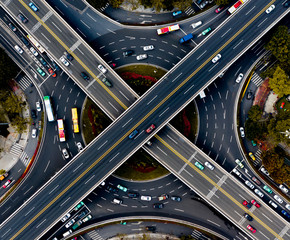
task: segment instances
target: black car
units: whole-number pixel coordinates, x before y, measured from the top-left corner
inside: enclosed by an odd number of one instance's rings
[[[156,231],[156,227],[154,226],[146,226],[145,230],[146,229],[148,231],[152,231],[152,232]]]
[[[106,189],[111,192],[118,192],[118,189],[111,185],[108,185]]]
[[[128,50],[123,52],[123,56],[125,57],[133,55],[134,51],[132,50]]]
[[[23,36],[20,37],[20,38],[23,43],[27,46],[29,45],[29,43],[27,39]]]
[[[8,25],[10,29],[14,32],[18,30],[17,29],[12,23],[9,23]]]
[[[31,109],[31,116],[32,118],[36,118],[37,117],[36,112],[37,111],[33,109],[32,111]]]
[[[246,213],[245,212],[244,216],[247,220],[252,221],[253,221],[253,217]]]
[[[203,0],[197,0],[196,3],[197,5],[198,3],[198,5],[202,3]]]
[[[182,200],[181,197],[177,196],[171,196],[171,200],[179,202]]]
[[[132,198],[136,198],[140,195],[138,193],[130,192],[128,192],[128,197]]]
[[[17,15],[20,20],[24,23],[27,23],[28,21],[28,19],[22,14],[20,13]]]
[[[66,52],[64,52],[64,54],[69,61],[72,61],[74,59],[72,55]]]
[[[82,75],[83,79],[88,80],[91,78],[84,72],[81,72],[81,77]]]
[[[164,204],[162,203],[155,203],[154,205],[153,203],[153,208],[157,209],[161,209],[164,208]]]
[[[288,8],[290,5],[290,1],[286,1],[283,5],[284,7]]]
[[[253,92],[251,91],[250,90],[247,94],[247,99],[250,100],[251,100],[253,96]]]
[[[39,59],[41,63],[45,66],[47,66],[47,62],[42,58]]]

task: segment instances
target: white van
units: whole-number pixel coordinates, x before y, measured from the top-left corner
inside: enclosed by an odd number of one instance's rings
[[[72,233],[72,230],[70,230],[68,231],[63,234],[63,237],[66,237]]]
[[[233,171],[237,176],[241,177],[241,173],[235,168],[234,167]]]
[[[112,203],[117,204],[121,204],[124,202],[122,200],[115,198],[114,198],[112,202]]]
[[[271,200],[270,199],[269,204],[270,204],[275,208],[277,208],[278,207],[276,203]]]
[[[199,95],[201,99],[205,97],[206,97],[204,90],[203,92],[202,90],[199,94]]]

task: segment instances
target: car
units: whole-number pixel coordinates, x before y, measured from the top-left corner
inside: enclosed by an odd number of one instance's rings
[[[242,74],[244,73],[240,73],[236,79],[236,83],[240,83],[242,80],[244,75]]]
[[[166,194],[164,194],[158,197],[159,202],[160,201],[162,201],[167,199],[170,197]]]
[[[200,5],[201,10],[202,9],[207,5],[209,4],[209,1],[205,1],[201,4]]]
[[[149,128],[146,129],[146,133],[148,133],[148,134],[152,132],[155,128],[155,125],[153,124],[151,124]]]
[[[82,201],[73,209],[76,211],[81,208],[84,204]]]
[[[14,32],[18,31],[17,30],[17,28],[11,23],[8,24],[8,25],[10,29]]]
[[[270,205],[276,209],[278,206],[274,201],[270,200],[269,203]]]
[[[23,52],[22,47],[21,49],[18,45],[14,45],[16,46],[14,47],[19,54],[22,54]]]
[[[247,97],[245,97],[249,100],[251,100],[253,96],[253,92],[252,91],[248,91],[247,93]]]
[[[59,60],[66,66],[69,66],[70,65],[68,61],[66,60],[64,56],[62,56],[62,58],[61,56]]]
[[[254,189],[254,186],[250,181],[246,180],[245,183],[250,189]]]
[[[274,10],[275,9],[275,5],[271,5],[266,11],[267,15],[268,14]]]
[[[118,189],[111,185],[108,185],[106,189],[110,192],[118,192]]]
[[[147,54],[142,54],[137,56],[136,55],[136,59],[139,60],[137,61],[147,59],[148,55],[147,57]]]
[[[247,220],[252,221],[253,221],[253,217],[246,213],[245,212],[244,216]]]
[[[31,116],[32,118],[36,118],[37,117],[36,112],[33,108],[31,111]]]
[[[129,140],[130,139],[134,138],[138,133],[138,130],[135,129],[129,136]]]
[[[283,202],[283,201],[278,195],[274,195],[274,199],[277,200],[281,205]]]
[[[257,145],[257,143],[253,140],[251,140],[252,145],[253,147]]]
[[[152,142],[151,141],[147,141],[147,143],[145,143],[149,146],[152,146]]]
[[[111,87],[112,85],[110,81],[108,80],[106,79],[108,78],[103,78],[102,81],[106,86]]]
[[[47,62],[42,58],[39,58],[40,62],[45,66],[47,66]]]
[[[290,204],[286,204],[285,206],[290,212]]]
[[[215,13],[220,13],[224,8],[224,6],[219,6],[215,11]]]
[[[32,133],[32,138],[36,138],[36,135],[37,129],[33,128],[32,131],[31,135]]]
[[[235,162],[240,168],[244,168],[244,166],[240,160],[238,159],[236,159]]]
[[[117,184],[117,188],[125,192],[129,191],[128,190],[127,188],[119,184],[118,186]]]
[[[161,209],[164,208],[164,204],[162,203],[155,203],[154,205],[153,203],[153,208],[157,209]]]
[[[144,46],[143,49],[145,51],[154,50],[154,46],[152,45],[147,45],[149,46]]]
[[[38,56],[39,55],[37,51],[32,47],[29,48],[32,53],[34,56]]]
[[[290,215],[287,211],[283,210],[280,212],[288,218],[290,218]]]
[[[84,208],[84,211],[83,211],[74,218],[76,222],[77,221],[78,221],[84,217],[89,211],[88,209]]]
[[[98,64],[98,68],[104,75],[107,71],[107,69],[103,66],[100,64],[99,66]]]
[[[221,54],[218,54],[212,59],[212,63],[217,63],[215,62],[219,61],[220,57],[221,59]]]
[[[199,3],[200,5],[203,0],[197,0],[196,3],[197,4],[199,5]]]
[[[255,199],[252,199],[251,202],[251,204],[257,207],[258,208],[262,207],[261,206]]]
[[[248,229],[253,233],[257,232],[255,231],[257,230],[250,225],[248,225],[247,228]]]
[[[198,22],[191,24],[191,27],[194,29],[202,25],[202,21],[198,21]]]
[[[261,183],[257,178],[253,176],[252,179],[257,185],[261,185]]]
[[[269,172],[263,167],[260,169],[261,172],[268,176],[270,176]]]
[[[28,41],[25,37],[21,36],[20,39],[26,46],[29,46],[29,42]]]
[[[36,109],[37,111],[41,111],[41,106],[40,102],[36,102]]]
[[[146,226],[145,230],[146,229],[148,231],[153,231],[151,232],[156,231],[156,227],[154,226]]]
[[[130,56],[134,54],[134,51],[132,50],[126,50],[128,51],[124,51],[123,54],[124,57]]]
[[[100,185],[102,186],[106,186],[104,185],[106,184],[104,180]]]
[[[264,185],[263,189],[267,192],[271,194],[272,192],[272,190],[266,185]]]
[[[244,128],[242,127],[241,126],[239,130],[240,130],[241,137],[244,138],[245,136]]]
[[[286,1],[283,5],[284,7],[288,8],[290,5],[290,1]]]
[[[288,193],[289,190],[283,185],[281,185],[283,184],[279,185],[279,187],[284,193]]]
[[[112,68],[114,68],[118,65],[115,63],[111,63],[110,66]]]
[[[83,147],[81,142],[77,142],[76,145],[78,149],[79,152],[83,150]]]
[[[17,16],[22,23],[27,23],[28,21],[28,20],[23,14],[19,13]]]
[[[249,152],[249,155],[254,162],[256,159],[253,153],[251,152]]]
[[[76,220],[72,219],[64,226],[67,228],[69,228],[75,221]]]
[[[209,27],[203,31],[202,34],[203,35],[205,36],[206,35],[210,32],[211,32],[212,29]]]
[[[245,200],[243,201],[243,205],[247,207],[249,210],[252,206],[253,205]]]
[[[119,205],[123,203],[123,200],[122,200],[118,198],[114,198],[112,201],[113,204],[118,204]]]
[[[138,193],[132,192],[128,192],[128,194],[127,194],[129,198],[136,198],[140,195]]]
[[[201,170],[205,169],[204,168],[204,166],[200,163],[197,161],[195,162],[195,166],[199,168]]]
[[[41,120],[39,120],[38,123],[38,129],[40,132],[41,128]]]
[[[174,17],[179,15],[183,12],[181,11],[175,11],[175,13],[174,11],[172,15],[174,16]]]
[[[152,197],[150,196],[142,195],[140,199],[144,201],[151,201],[152,199]]]
[[[235,168],[234,167],[233,171],[237,176],[241,177],[241,173]]]
[[[33,3],[31,2],[30,1],[29,6],[34,12],[37,12],[38,11],[38,7]]]
[[[171,200],[179,202],[182,201],[182,198],[178,196],[171,196]]]
[[[5,188],[8,187],[11,182],[11,180],[7,180],[3,186],[1,187]]]
[[[87,216],[83,219],[82,220],[83,223],[86,222],[92,218],[92,215],[88,214],[90,215]]]
[[[210,162],[205,162],[205,166],[211,170],[214,170],[214,166],[209,163]]]
[[[66,148],[63,148],[62,151],[62,153],[65,159],[68,159],[69,158],[69,154]]]
[[[256,189],[254,191],[259,197],[263,198],[264,195],[260,190]]]
[[[70,61],[72,61],[74,59],[72,55],[65,51],[64,54],[65,57]]]
[[[52,62],[52,64],[56,71],[60,69],[56,63],[54,62]]]
[[[61,219],[61,222],[65,222],[71,215],[72,214],[68,213]]]
[[[51,76],[55,78],[56,76],[56,74],[51,67],[50,69],[49,67],[48,71],[51,75]]]
[[[38,67],[37,70],[37,71],[41,76],[45,76],[46,74],[42,69]]]

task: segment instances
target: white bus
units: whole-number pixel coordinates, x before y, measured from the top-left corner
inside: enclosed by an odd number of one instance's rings
[[[28,34],[27,37],[31,42],[32,44],[33,42],[33,44],[41,53],[45,52],[45,49],[37,42],[35,38]]]
[[[48,119],[49,122],[56,120],[54,118],[53,110],[51,104],[50,97],[48,96],[44,96],[43,99],[44,99],[44,103]]]
[[[59,134],[60,142],[64,142],[66,140],[65,137],[65,133],[64,128],[63,119],[58,119],[57,121]]]

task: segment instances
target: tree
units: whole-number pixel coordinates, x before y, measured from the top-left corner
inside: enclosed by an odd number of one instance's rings
[[[276,171],[280,169],[284,163],[284,157],[276,153],[274,149],[273,149],[266,151],[262,152],[261,157],[263,164],[266,168],[270,174],[271,174]]]
[[[262,117],[263,112],[260,106],[258,105],[253,105],[250,109],[248,113],[248,115],[249,119],[253,121],[254,122],[255,122],[259,121]]]
[[[87,0],[90,5],[97,9],[98,8],[100,8],[105,7],[108,1],[106,0]]]
[[[179,0],[181,1],[177,1],[173,2],[173,7],[179,9],[183,11],[189,7],[191,6],[192,2],[192,0]]]
[[[279,184],[286,183],[288,186],[290,182],[290,166],[284,164],[281,168],[276,171],[274,171],[271,175],[271,176],[274,180],[275,182]]]
[[[290,94],[290,81],[289,76],[286,75],[285,71],[278,66],[277,67],[271,79],[270,77],[269,84],[270,88],[280,97],[282,97],[285,95],[286,95]]]
[[[288,143],[289,141],[289,139],[281,132],[285,132],[285,131],[290,129],[290,120],[289,118],[285,120],[283,120],[271,119],[267,127],[268,129],[268,137],[272,139],[276,144],[276,145],[280,142],[284,142]]]
[[[229,4],[229,0],[217,0],[215,1],[216,5],[225,5]]]
[[[166,5],[164,4],[164,0],[151,0],[152,6],[155,8],[156,12],[160,12],[160,10],[166,8]]]
[[[1,47],[0,49],[0,83],[1,87],[3,86],[10,80],[18,74],[16,73],[20,70],[19,69],[18,67],[6,53]]]
[[[250,140],[256,139],[260,139],[260,140],[264,139],[264,135],[267,133],[267,129],[264,123],[262,122],[255,122],[250,119],[248,119],[245,124],[245,133],[248,139],[252,139]]]

